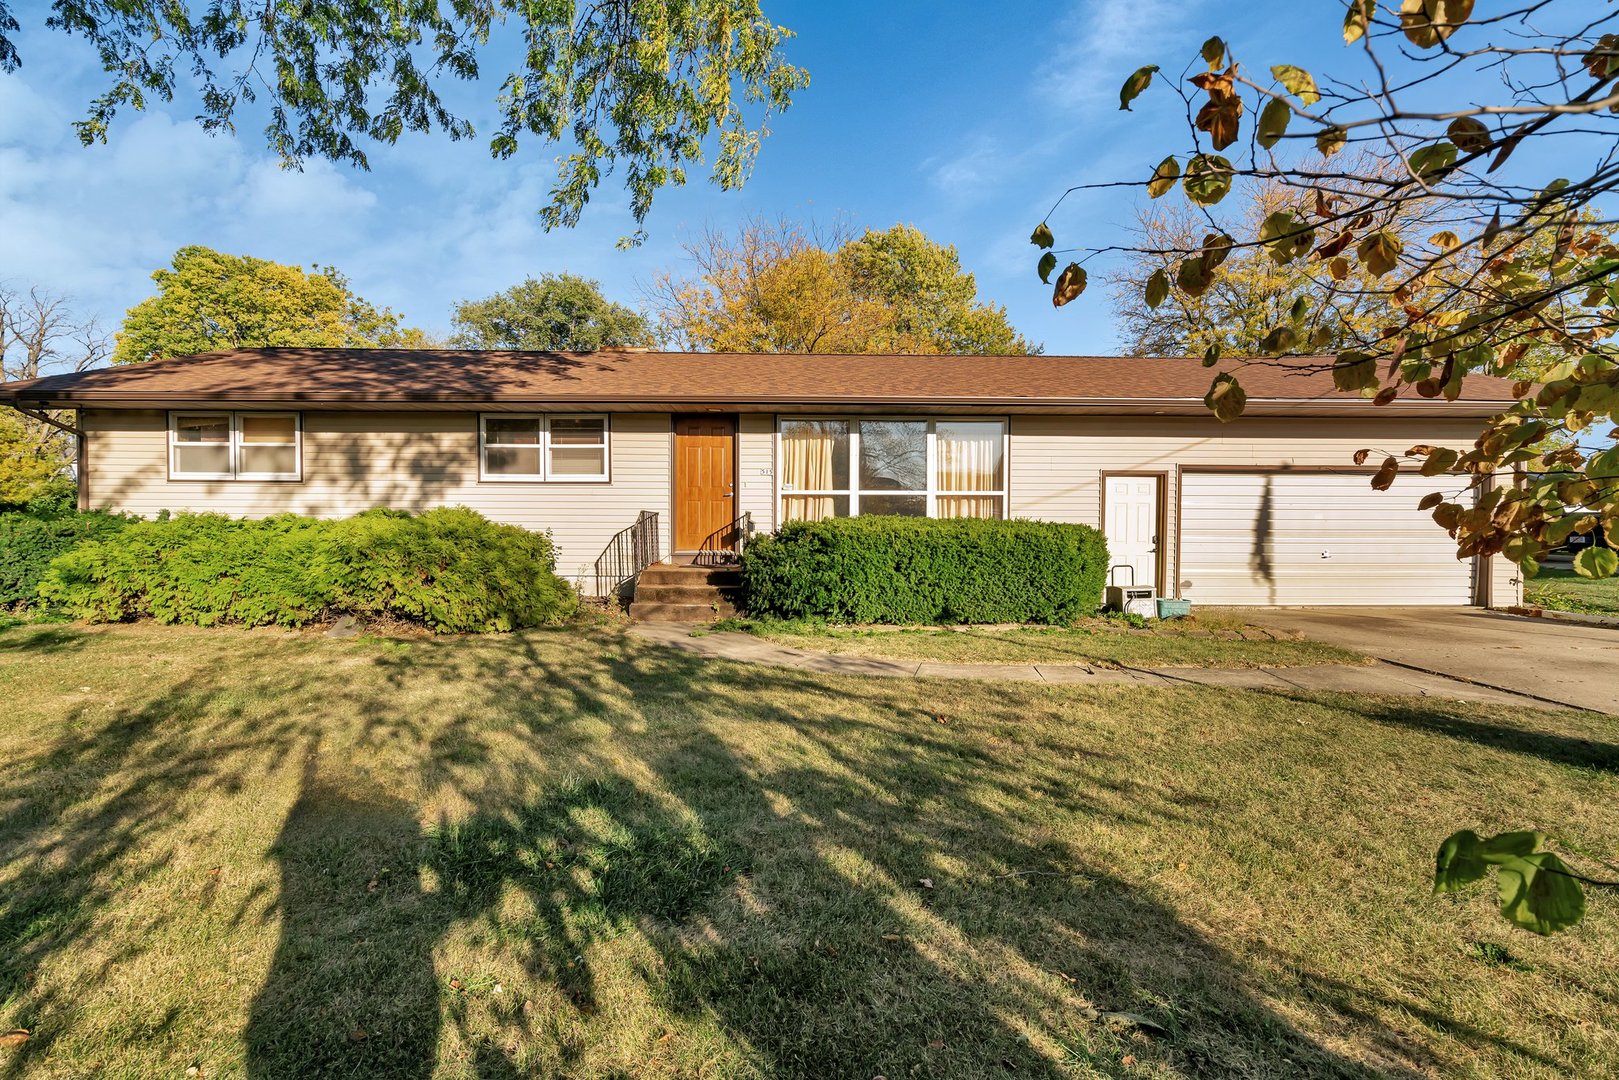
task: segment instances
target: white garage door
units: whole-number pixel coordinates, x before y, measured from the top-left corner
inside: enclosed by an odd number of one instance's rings
[[[1209,605],[1466,605],[1473,602],[1473,562],[1456,560],[1454,542],[1416,503],[1438,485],[1431,478],[1401,476],[1387,492],[1371,490],[1367,476],[1312,473],[1239,474],[1183,472],[1180,501],[1181,597]]]

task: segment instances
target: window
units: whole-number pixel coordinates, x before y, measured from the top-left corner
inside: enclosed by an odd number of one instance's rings
[[[298,413],[219,412],[171,413],[169,423],[170,456],[169,469],[170,479],[251,480],[301,480],[301,423]]]
[[[780,521],[819,520],[826,517],[874,514],[939,517],[1006,517],[1005,421],[999,420],[898,418],[826,419],[785,417],[779,421]]]
[[[487,415],[481,418],[481,479],[499,481],[603,481],[608,479],[608,425],[606,416]]]

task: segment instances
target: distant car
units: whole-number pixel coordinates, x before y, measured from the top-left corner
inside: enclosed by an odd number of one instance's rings
[[[1586,533],[1574,533],[1569,536],[1564,546],[1565,549],[1573,553],[1577,553],[1591,547],[1610,547],[1602,527],[1600,525]]]

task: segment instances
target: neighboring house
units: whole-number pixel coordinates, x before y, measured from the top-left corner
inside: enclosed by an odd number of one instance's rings
[[[157,361],[0,386],[0,404],[77,411],[82,505],[151,515],[168,511],[344,516],[377,506],[412,509],[464,504],[493,519],[554,533],[561,572],[592,592],[613,587],[597,581],[597,561],[617,535],[641,522],[642,550],[681,554],[731,545],[745,514],[758,531],[798,518],[867,513],[1030,518],[1095,525],[1106,533],[1113,560],[1165,594],[1207,604],[1511,604],[1519,599],[1515,568],[1503,558],[1457,561],[1452,540],[1415,506],[1423,493],[1466,485],[1402,474],[1389,492],[1374,492],[1351,456],[1360,448],[1399,455],[1418,442],[1469,448],[1486,418],[1512,402],[1507,381],[1472,377],[1455,403],[1407,395],[1385,407],[1334,391],[1323,361],[1272,362],[1243,369],[1247,415],[1219,424],[1202,403],[1211,374],[1198,360],[1035,356],[892,356],[684,354],[629,350],[589,354],[269,348]]]

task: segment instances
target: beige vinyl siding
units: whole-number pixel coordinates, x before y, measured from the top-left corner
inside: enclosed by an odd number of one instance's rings
[[[772,532],[775,527],[775,441],[776,419],[774,414],[745,414],[739,416],[737,453],[738,457],[739,496],[738,513],[751,512],[755,529],[761,532]]]
[[[1164,472],[1166,519],[1162,524],[1170,586],[1183,579],[1176,561],[1180,469],[1191,466],[1251,467],[1318,466],[1353,470],[1352,454],[1362,448],[1398,454],[1418,442],[1467,449],[1477,436],[1478,420],[1463,418],[1292,418],[1246,417],[1227,425],[1208,417],[1116,417],[1081,415],[1016,415],[1011,418],[1011,506],[1013,516],[1101,526],[1101,473],[1119,471]],[[1494,591],[1490,601],[1498,606],[1513,602],[1498,557],[1490,560]],[[1416,502],[1399,493],[1383,493],[1403,507]],[[1427,491],[1446,486],[1436,482]]]
[[[439,506],[467,506],[496,521],[552,532],[558,551],[558,573],[576,583],[588,573],[613,534],[634,523],[641,509],[660,513],[662,550],[669,550],[672,427],[669,414],[620,413],[610,416],[610,479],[606,482],[479,482],[477,414],[438,412],[303,412],[303,481],[168,481],[166,412],[89,410],[82,414],[90,465],[90,501],[93,506],[152,516],[163,510],[205,512],[254,517],[284,512],[336,518],[379,507],[419,511]]]

